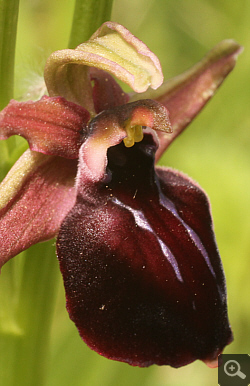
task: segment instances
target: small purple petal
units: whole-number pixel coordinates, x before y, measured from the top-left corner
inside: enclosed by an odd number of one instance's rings
[[[0,233],[1,237],[0,250],[0,267],[11,258],[35,243],[53,238],[57,233],[61,223],[65,216],[74,204],[76,195],[74,185],[74,179],[76,174],[77,160],[68,160],[60,157],[50,156],[46,156],[40,153],[32,152],[28,149],[19,159],[2,182],[0,186]],[[21,172],[25,169],[28,164],[28,169],[25,174]]]
[[[90,77],[92,81],[94,81],[93,93],[93,97],[95,110],[97,114],[104,110],[107,110],[127,103],[130,97],[122,89],[110,74],[102,70],[92,67],[90,70]]]
[[[108,161],[106,179],[94,182],[86,178],[84,189],[78,179],[78,197],[75,205],[62,223],[57,242],[57,249],[66,292],[68,313],[77,327],[82,338],[90,347],[106,357],[142,367],[154,364],[180,367],[198,359],[208,362],[213,362],[232,339],[232,335],[227,315],[225,280],[221,263],[214,237],[208,201],[203,191],[187,177],[168,169],[154,169],[154,155],[157,148],[150,133],[146,132],[142,141],[129,148],[121,144],[111,147],[108,151]]]
[[[40,100],[35,102],[31,101],[25,102],[19,102],[12,100],[9,104],[0,114],[0,139],[6,139],[12,135],[19,135],[24,137],[29,143],[31,150],[40,152],[49,155],[57,155],[62,157],[71,159],[78,158],[79,149],[86,134],[86,125],[90,118],[89,112],[82,107],[67,101],[63,98],[59,97],[49,97],[45,96]]]

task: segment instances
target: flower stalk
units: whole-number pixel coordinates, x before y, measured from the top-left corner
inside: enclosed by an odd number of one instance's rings
[[[99,27],[102,24],[106,21],[110,20],[111,13],[113,0],[76,0],[73,19],[71,32],[69,42],[69,48],[74,48],[83,42],[88,40],[90,37]]]
[[[13,97],[14,73],[14,64],[15,54],[16,36],[18,15],[19,5],[19,0],[0,0],[0,87],[1,91],[0,96],[0,108],[1,110],[9,101]]]

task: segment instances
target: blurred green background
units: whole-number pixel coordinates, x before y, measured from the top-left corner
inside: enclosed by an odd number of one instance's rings
[[[250,353],[250,309],[249,304],[250,282],[250,234],[250,119],[249,115],[250,87],[250,2],[246,0],[237,2],[218,0],[115,0],[112,19],[124,25],[134,34],[146,43],[159,58],[162,64],[165,79],[177,75],[195,63],[218,42],[226,38],[233,38],[246,48],[239,59],[235,69],[229,76],[217,94],[190,126],[171,146],[160,163],[183,171],[197,181],[207,192],[211,201],[215,230],[227,280],[229,311],[230,319],[235,337],[234,342],[226,348],[225,353]],[[65,309],[64,289],[58,272],[57,278],[60,282],[57,294],[57,303],[53,318],[51,337],[51,351],[49,359],[49,372],[46,386],[193,386],[206,386],[217,385],[217,370],[208,368],[200,361],[179,369],[153,366],[147,369],[133,368],[126,364],[107,360],[88,349],[78,336],[75,326],[69,319]],[[24,89],[31,84],[36,73],[41,74],[47,57],[52,51],[67,48],[74,5],[73,0],[21,0],[17,42],[16,65],[16,97],[20,96]]]

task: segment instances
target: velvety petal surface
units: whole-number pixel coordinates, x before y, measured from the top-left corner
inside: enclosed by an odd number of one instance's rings
[[[225,281],[220,259],[214,237],[208,201],[203,191],[187,177],[173,170],[160,168],[154,169],[154,155],[157,147],[154,140],[154,134],[147,130],[142,141],[129,148],[125,147],[123,143],[109,148],[106,173],[97,181],[92,180],[82,172],[78,178],[78,194],[76,203],[61,225],[57,243],[57,251],[65,286],[68,312],[77,327],[82,338],[90,347],[106,357],[142,367],[154,364],[178,367],[199,359],[213,365],[218,355],[232,339],[227,313]],[[81,177],[84,181],[81,187]]]
[[[0,185],[0,267],[9,259],[35,243],[49,239],[55,236],[64,217],[74,204],[75,200],[75,195],[74,181],[76,173],[77,161],[54,156],[46,156],[40,153],[33,152],[28,149],[19,159],[7,175]]]
[[[86,125],[90,118],[89,112],[82,107],[66,100],[60,97],[50,97],[44,96],[38,101],[19,102],[12,100],[7,107],[0,112],[0,139],[6,139],[12,135],[19,135],[24,137],[28,142],[31,150],[43,153],[49,155],[57,155],[62,157],[71,159],[78,158],[79,148],[86,135]]]
[[[194,118],[211,98],[224,80],[234,67],[238,56],[241,52],[242,48],[239,44],[232,40],[224,40],[217,45],[199,62],[182,74],[167,81],[160,87],[156,90],[151,90],[139,95],[132,95],[130,101],[132,101],[143,98],[147,98],[154,99],[166,106],[170,114],[170,120],[173,128],[173,132],[170,136],[163,133],[159,133],[160,145],[155,158],[158,159],[172,142]]]

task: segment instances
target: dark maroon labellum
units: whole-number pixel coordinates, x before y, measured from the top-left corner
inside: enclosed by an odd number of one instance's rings
[[[164,168],[154,168],[154,157],[156,146],[151,134],[145,134],[142,142],[136,143],[132,148],[126,148],[123,143],[108,149],[107,181],[100,181],[92,185],[87,194],[78,196],[75,205],[62,224],[57,243],[58,256],[66,290],[68,312],[76,325],[82,338],[90,347],[106,357],[126,362],[132,365],[147,366],[154,364],[179,367],[198,359],[209,361],[216,360],[218,355],[232,339],[232,334],[228,323],[224,274],[214,237],[208,201],[203,191],[187,177],[175,171]]]

